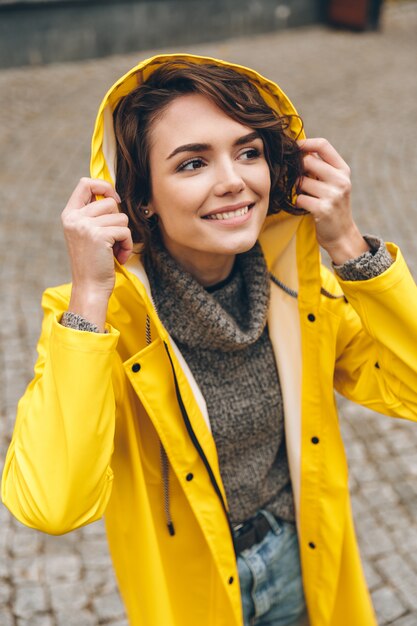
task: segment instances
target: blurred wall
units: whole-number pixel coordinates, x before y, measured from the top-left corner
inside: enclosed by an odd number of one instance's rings
[[[0,0],[0,67],[32,65],[99,57],[139,50],[213,41],[235,36],[261,33],[320,21],[322,0]]]

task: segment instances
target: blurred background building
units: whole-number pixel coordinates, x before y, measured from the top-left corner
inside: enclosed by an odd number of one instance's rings
[[[270,32],[330,20],[334,23],[359,29],[377,26],[380,0],[0,0],[0,67],[46,64],[52,62],[71,61],[127,53],[132,51],[221,40],[225,38]]]

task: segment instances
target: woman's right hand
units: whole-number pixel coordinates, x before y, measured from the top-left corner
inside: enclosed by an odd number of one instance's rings
[[[68,310],[82,316],[103,330],[107,311],[108,301],[113,290],[115,281],[114,256],[122,265],[129,259],[133,246],[127,215],[118,211],[119,196],[110,183],[99,179],[82,178],[75,189],[62,213],[62,221],[69,254],[72,274],[72,293]],[[96,196],[103,196],[103,199],[96,200]]]

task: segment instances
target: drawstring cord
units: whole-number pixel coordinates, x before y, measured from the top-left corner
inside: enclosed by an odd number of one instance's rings
[[[287,294],[294,298],[298,298],[298,292],[292,289],[287,286],[275,276],[270,272],[270,277],[273,283],[283,290]],[[320,293],[326,297],[330,299],[343,299],[347,302],[347,300],[344,294],[338,295],[333,294],[328,291],[323,287],[321,287]]]
[[[162,473],[163,484],[164,492],[164,507],[167,525],[169,533],[171,536],[175,535],[175,529],[172,520],[170,512],[169,480],[169,463],[167,455],[162,443],[160,443],[160,453]]]
[[[163,487],[163,496],[166,521],[169,533],[171,536],[175,535],[175,530],[170,511],[169,475],[169,460],[162,442],[160,442],[160,451],[161,471]],[[147,346],[152,342],[151,333],[150,318],[147,314],[145,328],[146,340]]]

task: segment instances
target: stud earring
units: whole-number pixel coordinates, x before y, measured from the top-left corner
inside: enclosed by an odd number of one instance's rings
[[[150,212],[151,211],[147,208],[143,209],[143,214],[147,217],[149,216]]]

